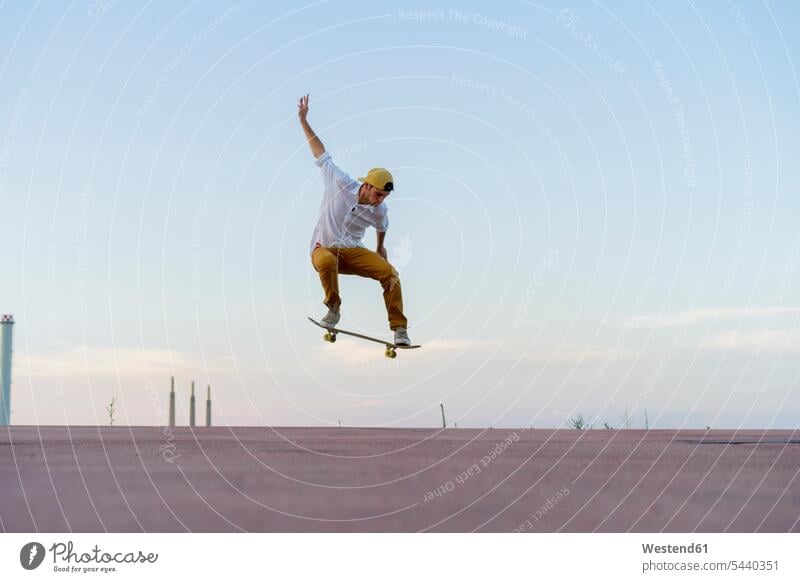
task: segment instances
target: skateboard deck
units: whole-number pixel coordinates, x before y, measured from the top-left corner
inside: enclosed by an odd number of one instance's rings
[[[396,358],[396,349],[411,349],[420,348],[422,345],[412,345],[408,346],[400,345],[384,340],[337,328],[333,328],[325,326],[308,316],[308,320],[317,326],[327,331],[323,336],[324,340],[332,343],[336,341],[336,335],[340,333],[374,342],[385,346],[385,356],[389,358]]]

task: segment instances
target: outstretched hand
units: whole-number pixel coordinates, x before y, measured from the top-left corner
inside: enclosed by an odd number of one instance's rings
[[[302,129],[308,141],[312,153],[315,158],[318,158],[324,154],[326,150],[322,142],[309,125],[306,118],[308,113],[308,109],[309,95],[307,94],[300,98],[298,105],[298,115]]]
[[[301,97],[298,104],[298,116],[301,122],[305,121],[308,113],[308,107],[309,95],[307,94]]]

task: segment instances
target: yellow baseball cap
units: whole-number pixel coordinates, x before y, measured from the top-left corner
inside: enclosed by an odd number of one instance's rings
[[[358,180],[369,184],[380,190],[390,191],[394,190],[392,174],[385,168],[371,168],[365,177],[359,177]]]

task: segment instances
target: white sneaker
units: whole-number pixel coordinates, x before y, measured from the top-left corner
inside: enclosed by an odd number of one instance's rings
[[[399,327],[394,329],[394,343],[399,346],[411,346],[411,341],[408,335],[406,327]]]
[[[321,320],[321,324],[326,327],[331,328],[336,326],[340,319],[340,311],[339,307],[334,308],[329,308],[327,313]]]

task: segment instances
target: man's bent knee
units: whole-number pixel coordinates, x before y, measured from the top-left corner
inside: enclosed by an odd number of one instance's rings
[[[313,259],[313,263],[317,271],[322,272],[326,272],[337,269],[337,260],[335,256],[329,252],[324,254],[318,253]]]
[[[400,280],[399,275],[396,270],[392,268],[386,275],[380,279],[381,282],[384,287],[389,290],[392,290],[400,285]]]

